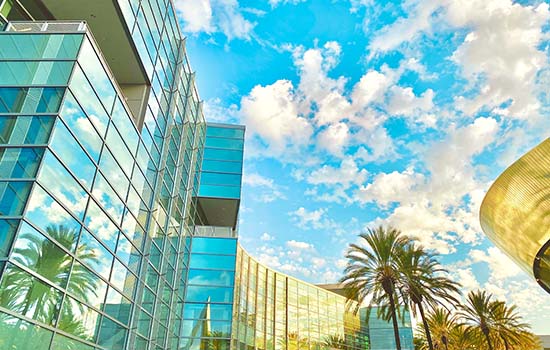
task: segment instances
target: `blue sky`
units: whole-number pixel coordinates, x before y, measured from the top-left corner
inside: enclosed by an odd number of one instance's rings
[[[209,121],[244,123],[247,129],[240,227],[241,242],[245,249],[271,267],[311,282],[332,282],[341,276],[347,244],[355,241],[358,233],[379,224],[393,225],[437,252],[452,275],[468,289],[483,288],[515,304],[537,333],[550,333],[550,297],[485,238],[478,223],[480,201],[493,180],[520,155],[550,135],[548,126],[550,69],[550,12],[548,3],[537,1],[477,0],[418,0],[396,1],[350,0],[249,0],[175,0],[187,42],[187,50]]]

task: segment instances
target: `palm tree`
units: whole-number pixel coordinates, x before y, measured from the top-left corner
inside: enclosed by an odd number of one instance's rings
[[[408,244],[398,257],[397,264],[400,276],[398,286],[405,303],[409,304],[413,314],[415,317],[417,308],[423,323],[424,331],[429,350],[433,350],[434,348],[429,325],[426,318],[424,307],[425,306],[435,311],[442,302],[453,304],[458,304],[458,301],[453,294],[460,295],[459,284],[444,276],[447,272],[432,255],[425,251],[423,247],[412,244]],[[442,315],[441,310],[434,315]]]
[[[326,336],[322,344],[329,349],[337,349],[346,350],[348,349],[348,345],[344,336],[340,334],[334,334],[336,335],[332,335]]]
[[[388,312],[393,324],[395,341],[397,350],[401,350],[396,310],[397,292],[396,288],[399,278],[398,256],[411,241],[407,236],[402,235],[400,231],[392,228],[385,228],[381,226],[376,229],[368,229],[367,233],[359,234],[360,238],[365,245],[351,244],[345,256],[350,260],[341,281],[346,292],[348,299],[357,301],[354,312],[357,313],[360,305],[372,296],[367,309],[367,316],[374,305],[389,305]]]
[[[424,324],[423,329],[419,329],[419,333],[422,339],[427,341],[420,346],[422,350],[434,348],[447,350],[451,333],[456,326],[456,320],[449,311],[442,308],[436,308],[426,316],[425,321],[429,326],[427,328]],[[432,345],[428,345],[427,340],[428,336],[427,337],[428,332],[432,334],[433,341]]]
[[[89,303],[91,295],[97,296],[97,277],[79,263],[73,263],[73,258],[67,254],[49,239],[35,232],[30,231],[20,233],[12,254],[12,260],[31,269],[38,274],[59,286],[65,287],[70,276],[71,282],[69,290],[79,299]],[[0,303],[21,314],[42,322],[51,324],[59,311],[61,295],[57,290],[42,282],[20,269],[12,265],[4,274],[2,290],[0,296]],[[46,227],[46,234],[68,250],[72,248],[78,237],[78,231],[61,225]],[[97,253],[82,244],[77,250],[76,253],[82,261],[93,265],[98,260]],[[71,329],[77,326],[73,324]],[[32,315],[27,314],[32,311]]]
[[[508,306],[502,301],[492,301],[492,316],[493,327],[497,336],[495,342],[502,343],[505,350],[516,349],[520,347],[530,348],[533,349],[537,347],[537,342],[534,335],[530,333],[528,324],[522,322],[521,317],[516,313],[516,305]]]
[[[492,294],[488,293],[485,291],[470,291],[467,297],[467,305],[461,305],[460,315],[469,329],[477,329],[482,333],[486,341],[489,350],[494,350],[493,342],[491,340],[491,331],[496,331],[493,328],[493,317],[496,311],[497,305],[491,301]]]

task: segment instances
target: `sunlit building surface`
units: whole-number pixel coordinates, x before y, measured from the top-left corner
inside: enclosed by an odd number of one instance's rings
[[[345,297],[276,272],[253,260],[238,244],[237,231],[241,189],[244,137],[244,126],[215,124],[206,125],[172,2],[164,0],[0,0],[0,349],[34,350],[51,349],[155,349],[366,349],[369,334],[364,319],[345,310]]]
[[[483,230],[492,241],[528,273],[532,274],[541,287],[550,293],[550,158],[550,139],[547,139],[527,153],[508,168],[497,178],[487,193],[480,210],[480,219]]]

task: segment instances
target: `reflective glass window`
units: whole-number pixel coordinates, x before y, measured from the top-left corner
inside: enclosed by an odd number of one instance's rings
[[[115,190],[121,197],[121,198],[125,199],[128,191],[129,181],[114,158],[109,150],[104,149],[101,157],[100,164],[100,168],[103,174],[105,174],[108,178],[109,182]]]
[[[97,334],[97,330],[100,319],[100,315],[92,309],[72,298],[67,296],[64,300],[60,318],[57,327],[62,330],[83,339],[90,341],[95,341]]]
[[[0,215],[7,216],[18,216],[22,214],[25,205],[33,182],[0,181]]]
[[[111,276],[110,282],[121,291],[125,296],[129,298],[133,298],[133,294],[136,283],[136,276],[131,273],[127,268],[116,259],[115,260]]]
[[[27,223],[23,222],[16,240],[14,246],[11,258],[15,261],[28,268],[62,288],[66,287],[73,258],[59,247],[58,245],[40,233]],[[49,236],[59,242],[63,242],[65,246],[70,246],[76,239],[76,233],[63,227],[50,226],[47,232]]]
[[[68,80],[71,73],[74,62],[60,61],[6,61],[0,65],[0,85],[14,86],[45,85],[67,85]]]
[[[117,98],[114,106],[112,115],[112,119],[117,129],[124,139],[132,155],[134,155],[136,151],[139,140],[138,134],[133,124],[132,118],[128,114],[124,107],[119,98]]]
[[[0,258],[7,256],[12,245],[13,239],[17,230],[20,220],[12,220],[0,219]]]
[[[195,336],[204,334],[205,337],[229,337],[231,332],[231,323],[222,321],[198,320],[183,320],[183,329],[182,336],[187,337],[195,335]]]
[[[39,182],[47,189],[70,210],[79,218],[83,218],[84,209],[88,200],[88,195],[81,186],[51,152],[46,152],[38,178]]]
[[[120,322],[126,325],[128,325],[130,318],[132,305],[129,300],[112,288],[109,288],[106,301],[103,307],[103,311]]]
[[[69,128],[86,150],[93,160],[98,161],[102,145],[102,141],[95,129],[90,120],[92,117],[88,118],[70,92],[68,92],[66,97],[60,114],[63,119]]]
[[[137,274],[138,272],[141,260],[141,255],[139,252],[130,242],[125,236],[124,234],[121,234],[118,241],[116,253],[117,257],[132,271]]]
[[[58,350],[94,350],[94,347],[85,344],[76,340],[67,337],[57,333],[54,337],[51,348]]]
[[[64,88],[32,88],[0,87],[0,113],[56,113],[59,109],[60,104],[63,96]]]
[[[39,58],[44,60],[49,59],[76,59],[80,45],[84,36],[83,34],[50,34],[46,35],[26,34],[17,33],[12,35],[0,35],[0,46],[2,49],[0,52],[0,59],[14,59]]]
[[[235,239],[220,238],[198,237],[192,237],[192,253],[201,253],[224,254],[229,254],[233,255],[236,254],[237,240]]]
[[[77,233],[80,231],[81,225],[62,207],[39,186],[35,186],[32,194],[30,197],[27,209],[26,217],[36,226],[43,231],[46,232],[52,227],[63,227],[63,229]],[[74,251],[76,241],[68,242],[66,248],[71,251]],[[59,242],[63,244],[65,242]]]
[[[195,285],[225,286],[233,286],[234,278],[234,273],[231,271],[202,270],[190,269],[188,276],[188,283]]]
[[[228,174],[220,173],[202,172],[201,177],[201,184],[210,185],[223,185],[236,186],[240,186],[241,182],[241,174]]]
[[[238,174],[242,173],[242,162],[234,162],[222,161],[210,160],[204,159],[202,165],[202,170],[205,171],[219,172],[232,173],[238,173]]]
[[[84,266],[81,262],[75,260],[69,281],[69,284],[67,290],[71,295],[91,306],[99,308],[104,304],[106,291],[107,291],[107,284],[92,271]],[[93,251],[89,251],[87,256],[80,254],[82,262],[90,265],[92,264],[88,261],[92,259],[97,259]]]
[[[105,178],[99,173],[98,173],[94,182],[93,190],[92,192],[95,197],[116,222],[121,223],[124,206],[123,203],[112,188]]]
[[[227,186],[205,185],[201,184],[200,189],[200,196],[207,197],[231,198],[240,198],[241,187],[237,186]]]
[[[137,222],[133,215],[130,212],[126,211],[123,219],[122,226],[122,230],[134,245],[141,249],[142,249],[142,245],[144,240],[144,232],[141,226]]]
[[[217,127],[212,125],[208,125],[206,129],[206,136],[220,137],[240,139],[244,139],[244,130],[242,129],[222,127]]]
[[[49,325],[54,325],[58,315],[62,296],[61,292],[11,264],[8,264],[2,276],[2,280],[0,284],[0,305],[15,312]]]
[[[2,312],[0,312],[0,348],[12,350],[14,349],[21,350],[44,350],[48,349],[53,333],[48,330]]]
[[[112,250],[114,251],[116,246],[116,242],[118,237],[118,230],[116,226],[112,221],[98,205],[91,199],[88,208],[84,222],[87,227],[106,245]]]
[[[103,277],[108,280],[110,273],[113,260],[113,255],[92,235],[86,230],[82,230],[78,248],[76,253],[78,258],[84,263]]]
[[[123,349],[126,338],[127,333],[127,329],[117,323],[106,317],[104,317],[101,324],[99,337],[98,342],[100,345],[109,349]]]
[[[104,106],[106,110],[110,113],[116,96],[115,90],[107,74],[93,48],[91,43],[87,37],[83,42],[78,61],[85,73],[92,87],[96,92]]]
[[[190,302],[212,302],[231,303],[233,299],[233,288],[217,287],[190,286],[188,285],[187,290],[186,300]]]
[[[207,159],[219,160],[238,161],[242,161],[243,157],[243,152],[239,150],[216,149],[212,148],[205,148],[204,153],[204,158]]]
[[[106,141],[110,151],[114,155],[117,160],[119,165],[125,172],[129,177],[131,174],[134,161],[134,158],[132,154],[130,154],[126,146],[121,137],[117,131],[115,127],[109,127],[107,134]]]
[[[44,148],[0,148],[0,173],[2,177],[9,178],[33,178],[36,174],[40,161],[44,152]]]
[[[208,312],[210,320],[230,320],[232,312],[232,304],[219,304],[197,303],[185,303],[183,317],[187,319],[203,319],[208,318]]]
[[[50,142],[51,147],[60,158],[86,187],[88,189],[90,188],[95,171],[95,166],[72,135],[64,124],[64,123],[59,120],[56,125],[53,135]]]
[[[56,117],[48,116],[24,116],[12,117],[4,116],[0,118],[0,143],[16,145],[19,144],[44,144],[48,143],[50,133]]]
[[[190,267],[195,268],[216,269],[235,270],[235,256],[221,256],[201,254],[192,254],[190,261]]]
[[[217,148],[230,149],[239,150],[243,150],[244,144],[244,140],[242,139],[232,139],[224,138],[210,137],[206,137],[205,147]]]
[[[87,79],[80,67],[76,66],[69,86],[73,94],[99,132],[102,137],[105,134],[109,120],[109,117]]]

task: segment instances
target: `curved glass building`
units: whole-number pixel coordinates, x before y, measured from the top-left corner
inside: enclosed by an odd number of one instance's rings
[[[549,138],[524,155],[501,174],[495,181],[487,193],[481,206],[480,217],[482,229],[491,240],[511,258],[528,273],[532,274],[541,287],[550,293],[550,145]]]

